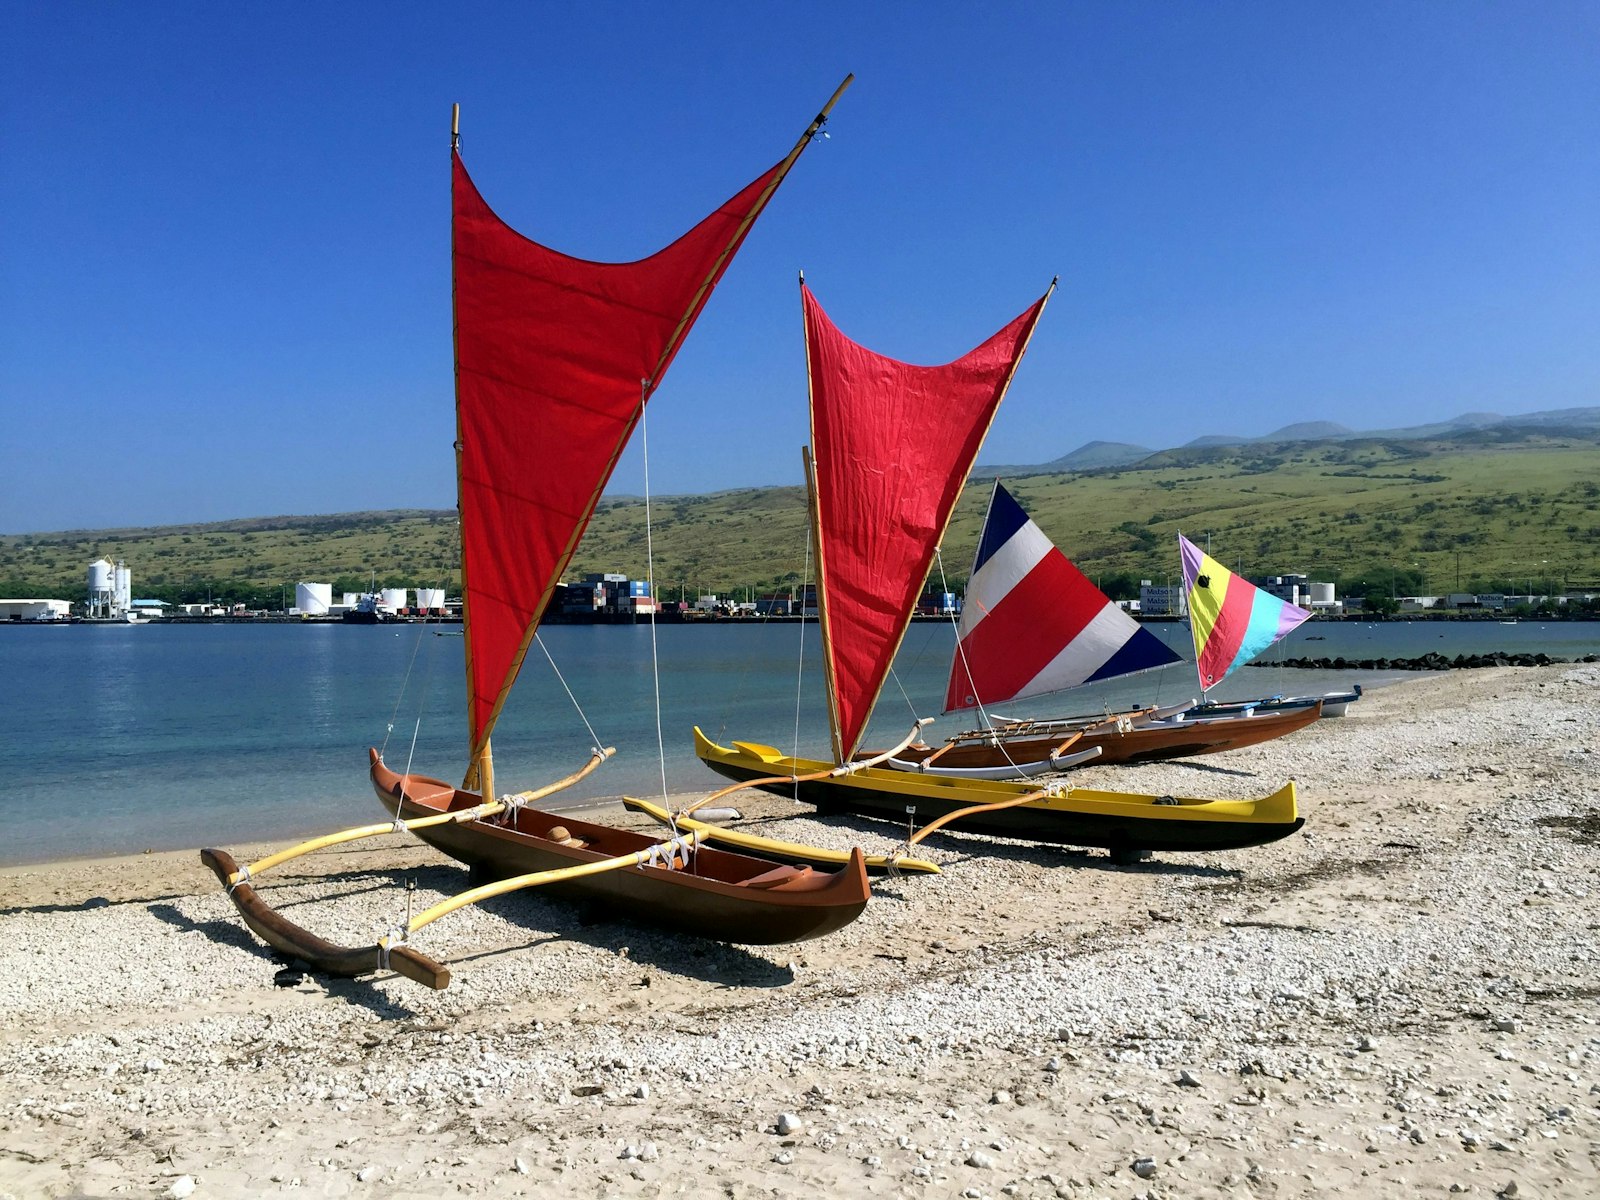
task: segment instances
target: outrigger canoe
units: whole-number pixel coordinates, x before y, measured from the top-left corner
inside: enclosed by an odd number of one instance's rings
[[[863,911],[871,894],[862,852],[854,850],[836,872],[791,866],[700,845],[688,860],[677,865],[645,865],[586,876],[546,888],[550,893],[595,902],[629,919],[725,942],[758,945],[794,942],[825,936],[851,922]],[[470,868],[473,884],[600,861],[662,845],[648,835],[523,806],[492,818],[416,829],[417,836]],[[481,795],[426,776],[398,774],[387,766],[375,749],[371,754],[371,780],[380,802],[401,821],[472,807],[483,803]]]
[[[1014,779],[1088,763],[1092,765],[1132,764],[1195,756],[1242,748],[1284,736],[1315,722],[1321,714],[1321,701],[1311,700],[1302,705],[1269,711],[1243,709],[1217,713],[1193,707],[1164,717],[1137,713],[1073,727],[1075,719],[1007,722],[988,730],[976,730],[951,737],[944,746],[913,745],[890,760],[896,769],[960,775],[983,771],[992,779]],[[1062,747],[1070,747],[1072,754],[1060,754]]]
[[[948,831],[992,834],[1047,843],[1104,848],[1123,859],[1149,851],[1217,851],[1261,845],[1289,836],[1302,827],[1294,781],[1260,800],[1209,800],[1105,791],[1055,785],[1046,796],[1010,807],[961,814],[1013,800],[1030,792],[1030,785],[1003,781],[964,779],[872,767],[841,775],[828,775],[829,763],[790,757],[773,747],[746,741],[723,747],[695,728],[695,754],[717,773],[734,780],[766,780],[786,775],[800,778],[755,784],[763,790],[794,797],[825,812],[845,812],[892,821],[902,827],[954,816]]]

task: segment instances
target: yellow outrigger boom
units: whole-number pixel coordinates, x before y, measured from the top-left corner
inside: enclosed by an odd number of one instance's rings
[[[465,809],[410,820],[364,825],[311,839],[234,870],[221,882],[231,888],[272,868],[323,848],[390,833],[408,832],[429,826],[477,820],[503,812],[509,805],[535,802],[579,782],[615,753],[614,746],[594,750],[590,760],[580,770],[543,788],[527,791]]]
[[[703,834],[708,842],[723,845],[734,850],[793,864],[837,868],[847,863],[850,855],[846,852],[776,839],[713,825],[680,815],[675,817],[666,809],[649,801],[633,797],[623,797],[623,804],[628,810],[644,814],[665,825],[675,824],[680,829]],[[870,873],[940,873],[940,868],[931,861],[900,855],[867,855],[864,860]]]

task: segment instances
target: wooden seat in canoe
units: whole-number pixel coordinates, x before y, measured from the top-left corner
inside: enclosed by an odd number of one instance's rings
[[[827,873],[816,872],[809,866],[780,865],[772,870],[743,881],[742,887],[781,891],[809,891],[826,885],[830,877]]]

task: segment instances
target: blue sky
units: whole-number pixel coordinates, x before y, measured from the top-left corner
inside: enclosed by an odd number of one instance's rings
[[[449,104],[462,103],[463,156],[490,205],[526,235],[584,258],[629,259],[653,252],[782,155],[848,71],[858,78],[751,236],[650,408],[650,480],[657,494],[796,482],[807,422],[797,269],[848,335],[896,358],[942,363],[982,340],[1062,277],[981,461],[1039,463],[1096,438],[1164,448],[1209,433],[1261,434],[1297,420],[1328,419],[1361,429],[1600,402],[1600,8],[1584,4],[395,4],[8,4],[0,52],[0,533],[454,504],[448,225]],[[643,491],[637,437],[611,490]]]

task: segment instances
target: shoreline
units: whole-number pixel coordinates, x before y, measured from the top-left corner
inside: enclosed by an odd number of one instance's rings
[[[191,851],[0,869],[0,1191],[22,1196],[334,1195],[338,1196],[780,1194],[1045,1197],[1414,1195],[1580,1195],[1600,1190],[1600,949],[1600,667],[1567,665],[1429,676],[1372,691],[1347,715],[1258,747],[1187,761],[1073,772],[1082,786],[1249,797],[1296,778],[1306,829],[1269,847],[1216,854],[1167,854],[1121,869],[1099,854],[954,834],[928,839],[944,875],[878,881],[863,918],[829,938],[788,947],[749,948],[694,941],[587,915],[536,894],[503,897],[430,926],[417,943],[453,968],[452,987],[436,994],[394,977],[273,984],[277,966]],[[464,873],[421,844],[388,835],[288,864],[267,878],[273,901],[325,936],[357,944],[394,922],[412,879],[418,905],[460,888]],[[825,820],[776,797],[739,795],[748,825],[826,844],[884,848],[902,835],[872,822]]]
[[[274,612],[253,616],[160,616],[133,621],[117,618],[18,619],[0,620],[0,628],[81,626],[104,627],[162,625],[277,625],[422,626],[461,627],[462,617],[385,616],[377,620],[347,620],[341,615],[292,615]],[[1600,621],[1600,613],[1547,613],[1506,616],[1502,610],[1435,612],[1421,611],[1390,614],[1365,613],[1315,614],[1314,623],[1344,624],[1459,623],[1498,624],[1582,623]],[[784,624],[817,624],[818,617],[776,614],[740,616],[697,613],[687,614],[661,612],[654,615],[654,623],[689,626]],[[651,616],[629,613],[604,613],[591,616],[571,613],[551,613],[542,618],[541,625],[651,625]],[[1186,617],[1129,613],[1140,624],[1183,624]],[[953,623],[956,615],[915,613],[909,618],[912,623]]]

